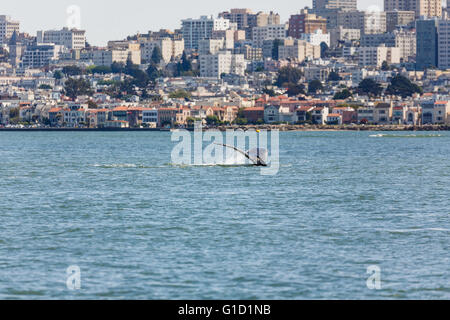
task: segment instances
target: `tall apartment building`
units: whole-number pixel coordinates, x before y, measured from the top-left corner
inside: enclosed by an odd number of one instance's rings
[[[145,41],[140,43],[141,57],[142,61],[150,61],[155,48],[158,47],[161,51],[162,56],[165,63],[169,63],[172,59],[176,59],[181,57],[183,53],[184,49],[184,39],[178,40],[173,40],[169,38],[164,39]]]
[[[291,41],[287,40],[284,45],[279,47],[279,60],[286,59],[294,59],[298,61],[298,62],[302,62],[307,59],[316,59],[320,58],[320,52],[321,54],[320,46],[313,45],[303,40],[291,39]]]
[[[60,54],[64,52],[65,48],[66,47],[58,45],[52,44],[38,44],[40,43],[27,47],[23,54],[21,64],[22,68],[41,68],[49,65],[53,61],[57,60]]]
[[[410,58],[416,55],[416,35],[414,32],[399,30],[395,30],[394,32],[379,34],[371,34],[363,35],[361,39],[361,47],[377,47],[381,45],[385,45],[387,47],[396,47],[400,49],[400,58],[406,61]]]
[[[213,31],[212,35],[212,39],[224,39],[226,43],[226,48],[233,49],[234,47],[234,43],[240,41],[245,41],[246,37],[245,32],[244,30],[223,30],[221,31]]]
[[[200,55],[200,73],[201,77],[220,78],[222,74],[233,74],[242,76],[245,74],[246,66],[245,60],[243,54],[233,54],[229,51],[224,51],[211,55]]]
[[[7,44],[10,39],[14,33],[14,32],[19,33],[20,31],[20,22],[16,21],[13,21],[10,16],[2,15],[0,15],[0,45]]]
[[[308,9],[302,9],[300,14],[292,15],[289,20],[289,24],[288,35],[293,38],[300,39],[302,34],[305,33],[312,34],[317,30],[321,30],[323,34],[327,33],[327,20],[312,13],[308,13]]]
[[[377,47],[360,47],[358,51],[359,55],[359,65],[363,67],[364,66],[371,66],[375,67],[380,68],[385,61],[390,64],[400,63],[400,49],[396,47],[388,47],[381,45]]]
[[[325,43],[329,48],[330,44],[330,34],[328,33],[324,34],[320,28],[313,33],[305,33],[301,35],[300,40],[304,40],[313,45],[315,45],[319,46],[323,43]]]
[[[334,29],[339,27],[343,27],[345,29],[359,29],[361,34],[366,34],[381,33],[386,32],[386,12],[370,11],[343,11],[329,10],[322,13],[327,20],[327,28]]]
[[[62,45],[71,50],[73,49],[78,50],[86,48],[86,37],[85,35],[86,31],[82,30],[63,28],[62,30],[58,30],[40,31],[37,32],[37,43],[53,43],[58,45]]]
[[[363,12],[363,20],[364,20],[362,32],[363,34],[367,34],[382,33],[386,32],[386,14],[385,12],[377,11],[367,11]]]
[[[438,20],[434,19],[429,19],[427,20],[417,20],[416,23],[417,48],[416,63],[416,69],[422,70],[431,67],[438,67],[438,35],[437,31],[438,25]]]
[[[253,38],[253,28],[258,27],[262,27],[270,25],[277,25],[281,24],[281,19],[279,14],[278,13],[270,12],[271,13],[257,12],[259,13],[249,15],[248,18],[248,27],[245,29],[246,33],[246,39],[248,40],[252,40]]]
[[[106,50],[97,50],[92,52],[92,58],[94,65],[99,66],[111,66],[114,62],[126,64],[128,60],[137,65],[141,64],[141,50],[117,49],[108,49]]]
[[[253,13],[251,9],[232,9],[228,12],[223,12],[219,14],[219,17],[226,19],[227,19],[232,23],[236,23],[237,25],[238,30],[245,30],[249,25],[249,17],[254,14]]]
[[[205,39],[210,39],[213,31],[219,30],[228,30],[230,27],[230,20],[222,18],[216,18],[203,16],[198,19],[190,19],[182,20],[182,30],[183,38],[185,42],[185,48],[189,50],[197,50],[199,41]]]
[[[384,0],[384,11],[392,11],[396,10],[401,11],[414,11],[416,18],[421,16],[430,17],[442,17],[442,0]]]
[[[315,10],[334,9],[353,10],[357,10],[357,0],[313,0],[313,9]]]
[[[450,69],[450,20],[439,20],[437,29],[438,35],[438,67],[442,69]]]
[[[249,27],[260,27],[264,26],[271,25],[281,24],[281,18],[279,14],[277,13],[271,12],[267,13],[263,12],[258,12],[257,14],[251,15],[249,17],[248,23]]]
[[[341,26],[336,28],[329,30],[330,34],[330,46],[335,47],[341,41],[345,41],[360,40],[361,36],[361,34],[360,29],[345,28]]]
[[[234,49],[232,48],[227,48],[225,39],[221,38],[222,39],[208,39],[200,40],[199,42],[199,46],[198,53],[201,55],[205,55],[216,54],[221,51],[228,49]]]
[[[264,41],[268,40],[285,39],[287,35],[288,26],[285,24],[280,24],[276,25],[269,25],[262,27],[257,27],[253,28],[253,46],[262,48]]]
[[[386,14],[386,30],[387,32],[391,32],[395,30],[397,26],[406,26],[413,22],[415,19],[415,12],[413,11],[401,11],[396,10],[392,11],[387,11]]]

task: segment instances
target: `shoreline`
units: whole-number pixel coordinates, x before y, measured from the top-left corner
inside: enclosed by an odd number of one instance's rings
[[[373,125],[337,126],[329,126],[311,125],[307,126],[299,125],[248,125],[244,126],[233,126],[204,127],[202,131],[220,131],[233,130],[237,131],[260,130],[265,130],[269,131],[278,130],[282,132],[298,131],[301,132],[327,132],[350,131],[371,131],[378,132],[411,131],[450,131],[450,125],[429,125],[419,126],[397,125]],[[0,128],[0,132],[4,131],[9,132],[19,131],[28,132],[141,132],[170,132],[172,129],[162,128]],[[194,131],[194,128],[184,128],[185,130]]]

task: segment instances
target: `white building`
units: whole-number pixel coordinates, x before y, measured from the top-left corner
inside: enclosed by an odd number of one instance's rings
[[[189,50],[198,50],[198,45],[200,40],[212,38],[213,31],[229,30],[230,26],[230,21],[227,19],[203,16],[198,19],[190,19],[182,20],[182,30],[183,38],[185,42],[185,48]]]
[[[371,11],[368,11],[364,12],[364,21],[362,33],[366,34],[382,33],[386,32],[386,12],[379,11],[375,10]]]
[[[156,125],[158,122],[158,110],[156,109],[144,109],[142,112],[142,123],[149,124],[155,124],[154,126],[156,127]]]
[[[215,54],[219,52],[220,51],[227,49],[225,39],[205,39],[199,41],[198,53],[201,55]]]
[[[37,68],[41,68],[49,65],[52,61],[56,61],[61,53],[62,53],[66,50],[64,46],[57,45],[53,44],[35,44],[35,45],[27,47],[23,54],[21,66],[26,69],[27,67],[32,69]]]
[[[399,31],[394,31],[395,37],[395,46],[399,48],[400,50],[400,56],[404,61],[408,61],[411,57],[415,57],[416,56],[417,48],[417,44],[416,46],[417,41],[417,37],[415,32]]]
[[[163,59],[165,63],[169,63],[172,59],[176,59],[181,57],[183,53],[184,49],[184,39],[178,40],[173,40],[169,38],[164,39],[155,40],[143,42],[142,41],[140,51],[141,49],[141,57],[143,61],[150,61],[155,47],[159,47],[161,51]]]
[[[222,74],[233,74],[243,76],[245,73],[246,67],[246,63],[243,54],[233,54],[229,51],[223,51],[216,54],[206,55],[200,55],[200,71],[201,77],[220,78]]]
[[[324,34],[321,29],[317,29],[314,33],[310,34],[311,33],[303,33],[299,39],[304,40],[311,44],[316,46],[320,46],[321,44],[322,43],[326,43],[329,48],[331,44],[330,41],[330,34],[328,33]]]
[[[40,31],[37,32],[37,42],[40,43],[55,43],[53,44],[64,46],[70,50],[75,49],[84,49],[86,46],[86,31],[82,30],[63,28],[62,30],[58,30]]]
[[[97,50],[92,52],[92,60],[95,66],[111,66],[114,62],[126,64],[129,59],[132,63],[137,65],[141,64],[141,50]]]
[[[295,39],[293,42],[285,41],[285,45],[279,46],[279,60],[288,59],[294,59],[301,62],[307,59],[316,59],[320,58],[321,51],[319,46],[313,45],[303,40],[299,40]]]
[[[267,40],[285,39],[287,35],[288,28],[288,24],[280,24],[276,25],[269,25],[261,27],[257,27],[253,28],[253,44],[254,46],[262,48],[264,41]]]
[[[0,45],[6,44],[14,33],[15,31],[18,35],[20,27],[20,23],[17,21],[13,21],[10,16],[2,15],[0,15]]]

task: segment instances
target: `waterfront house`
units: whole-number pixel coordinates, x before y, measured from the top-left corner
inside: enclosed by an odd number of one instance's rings
[[[92,128],[100,128],[105,127],[107,119],[108,119],[108,113],[111,111],[107,109],[89,109],[88,111],[87,109],[85,116],[87,125]]]
[[[326,122],[329,125],[342,125],[343,121],[343,118],[341,114],[337,113],[330,113],[332,114],[328,114]]]
[[[166,125],[174,126],[175,123],[177,123],[177,115],[183,111],[179,108],[160,108],[158,111],[158,126],[161,127],[168,126]]]
[[[342,117],[342,123],[344,124],[357,123],[358,121],[358,115],[356,111],[351,107],[334,107],[333,109],[333,113],[340,114]]]
[[[143,108],[141,107],[129,107],[127,111],[127,119],[124,121],[128,121],[130,127],[140,127],[142,124],[142,116]]]
[[[85,123],[85,112],[87,112],[83,109],[79,109],[77,110],[75,109],[65,108],[63,111],[63,124],[68,127],[77,127],[80,125],[84,125]]]
[[[315,124],[323,125],[326,123],[327,117],[329,113],[329,108],[327,107],[315,107],[312,111],[312,123]]]
[[[156,127],[158,123],[158,110],[155,108],[147,108],[142,110],[142,123],[147,125],[151,127]]]
[[[20,121],[25,122],[30,122],[32,121],[33,111],[32,107],[28,105],[24,105],[26,106],[21,106],[19,110],[19,117]]]
[[[421,103],[422,111],[422,124],[446,124],[450,123],[450,101],[440,101],[428,100]]]
[[[370,124],[374,123],[374,108],[370,106],[366,107],[362,107],[357,110],[358,123],[370,123]]]
[[[303,123],[304,122],[311,121],[312,119],[312,115],[311,113],[314,108],[315,107],[309,106],[302,106],[298,108],[297,109],[295,112],[296,117],[295,122]]]
[[[64,118],[63,113],[63,109],[60,107],[53,107],[55,108],[51,108],[48,112],[50,125],[53,127],[56,126],[61,126]]]
[[[407,107],[402,105],[401,106],[397,106],[393,107],[392,119],[392,123],[395,124],[401,124],[406,123],[406,117]]]
[[[128,121],[118,120],[107,120],[105,124],[105,128],[118,129],[120,129],[129,128],[129,124]]]
[[[231,123],[236,120],[239,110],[240,109],[236,106],[224,106],[224,118],[221,120],[228,123]]]
[[[420,117],[420,108],[418,107],[408,107],[406,111],[405,119],[405,123],[409,125],[419,125],[420,123],[421,118]]]
[[[373,118],[373,122],[379,125],[382,124],[386,124],[390,123],[392,115],[392,109],[393,111],[392,104],[390,103],[379,103],[375,106],[374,111]]]
[[[251,108],[246,108],[242,111],[244,116],[250,124],[251,123],[256,123],[259,121],[264,121],[264,107],[249,107]]]
[[[128,121],[128,107],[126,106],[120,106],[113,108],[111,115],[111,117],[107,119],[109,120],[115,120],[124,121]]]
[[[289,108],[288,107],[284,107],[278,106],[270,105],[265,107],[264,114],[264,122],[270,124],[270,123],[287,122],[292,122],[292,118],[293,114],[289,112]]]

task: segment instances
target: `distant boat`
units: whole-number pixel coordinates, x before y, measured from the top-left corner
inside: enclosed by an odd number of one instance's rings
[[[267,166],[268,152],[266,149],[260,148],[256,148],[252,149],[247,152],[244,151],[237,148],[236,147],[224,144],[214,143],[217,145],[232,149],[239,153],[243,155],[252,162],[256,166],[268,167]]]

